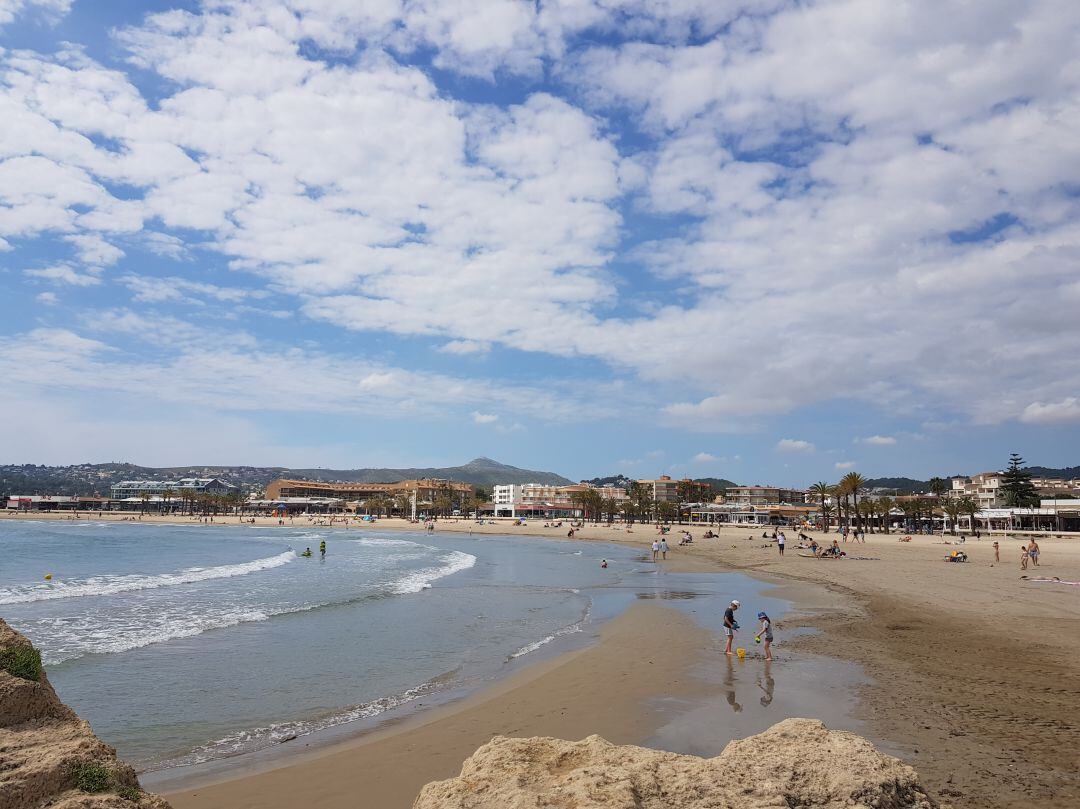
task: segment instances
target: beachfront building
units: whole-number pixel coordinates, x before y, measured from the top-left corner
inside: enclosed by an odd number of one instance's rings
[[[175,480],[132,480],[122,481],[111,486],[112,498],[117,500],[138,499],[145,495],[151,498],[162,498],[168,493],[175,497],[185,494],[226,494],[237,491],[237,487],[219,478],[183,478]]]
[[[264,500],[282,503],[290,502],[300,503],[296,498],[313,498],[318,502],[338,500],[348,504],[351,510],[363,507],[368,501],[380,498],[396,499],[403,498],[409,500],[412,515],[433,505],[441,497],[447,497],[455,508],[460,508],[474,493],[473,485],[448,479],[422,478],[385,483],[379,482],[333,482],[287,479],[277,479],[267,485]]]
[[[1005,504],[1001,489],[1001,482],[1002,472],[986,472],[968,477],[960,477],[952,478],[952,487],[949,493],[950,498],[958,498],[969,497],[979,505],[980,510],[987,510],[1004,508]]]
[[[731,505],[749,507],[771,506],[784,504],[789,505],[804,505],[807,500],[807,494],[805,490],[755,485],[757,486],[739,486],[731,487],[726,490],[724,503]]]
[[[625,489],[613,486],[595,487],[587,483],[558,486],[550,484],[527,483],[523,484],[502,484],[494,486],[491,507],[494,516],[518,518],[523,517],[570,518],[583,516],[581,505],[575,501],[575,496],[588,491],[595,491],[602,497],[621,502],[629,499]]]
[[[5,508],[12,511],[59,511],[102,510],[110,507],[111,503],[107,498],[83,495],[77,496],[51,495],[8,495]]]
[[[655,479],[641,479],[636,482],[645,488],[654,502],[670,502],[674,503],[701,502],[707,500],[711,495],[711,486],[707,483],[700,482],[689,479],[675,480],[665,474]]]

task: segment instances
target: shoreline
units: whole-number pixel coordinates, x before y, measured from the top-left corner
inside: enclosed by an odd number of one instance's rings
[[[1043,565],[1019,571],[1019,542],[999,537],[1002,562],[994,563],[990,539],[963,544],[972,561],[962,566],[942,561],[949,549],[940,536],[915,535],[910,543],[898,543],[899,534],[868,535],[866,545],[841,545],[873,560],[821,560],[797,556],[792,541],[784,558],[760,537],[761,527],[722,527],[719,540],[700,540],[704,527],[692,526],[696,543],[683,549],[674,544],[664,568],[673,572],[740,572],[773,585],[805,615],[787,625],[819,628],[821,632],[787,641],[784,646],[854,662],[868,673],[873,685],[854,688],[857,717],[865,721],[873,737],[892,741],[893,752],[917,768],[931,791],[956,807],[1050,807],[1080,802],[1080,759],[1075,752],[1080,730],[1074,717],[1080,714],[1080,588],[1029,581],[1040,576],[1080,582],[1080,544],[1067,539],[1041,538]],[[587,524],[574,540],[613,542],[646,552],[656,534],[654,526],[637,524],[632,532]],[[439,521],[432,540],[444,532],[516,534],[565,539],[566,529],[542,529],[542,523],[514,526]],[[404,520],[385,519],[346,530],[417,530],[417,526]],[[180,802],[176,807],[263,806],[255,803]],[[571,738],[573,731],[557,726],[545,734]],[[199,525],[199,521],[172,518],[143,520]],[[274,527],[277,520],[265,520],[253,527]],[[616,686],[603,697],[622,696]],[[297,519],[291,527],[316,526]],[[603,731],[591,726],[580,735]],[[412,767],[402,758],[393,766]],[[286,767],[253,778],[267,778]]]

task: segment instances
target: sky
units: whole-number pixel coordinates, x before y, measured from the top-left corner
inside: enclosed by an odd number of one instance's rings
[[[1012,450],[1045,467],[1080,464],[1080,13],[1076,0],[274,0],[0,0],[0,463],[248,464],[338,468],[456,464],[481,455],[578,479],[607,474],[721,476],[743,483],[803,485],[857,471],[868,477],[951,475],[1003,468]]]

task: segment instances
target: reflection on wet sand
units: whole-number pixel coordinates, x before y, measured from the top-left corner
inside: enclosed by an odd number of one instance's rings
[[[638,599],[649,600],[655,599],[666,600],[688,600],[706,596],[712,594],[689,591],[657,591],[655,592],[639,592],[635,595]]]

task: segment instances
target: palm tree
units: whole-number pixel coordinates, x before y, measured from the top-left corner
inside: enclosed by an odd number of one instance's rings
[[[609,525],[613,522],[615,517],[619,512],[619,503],[613,497],[603,498],[602,507],[602,512],[607,515]]]
[[[941,509],[948,518],[950,535],[955,535],[957,522],[960,515],[963,511],[961,504],[956,499],[948,499],[941,503]]]
[[[406,493],[398,493],[393,499],[393,508],[396,508],[400,513],[403,518],[411,516],[411,507],[412,503],[411,496]]]
[[[932,477],[928,483],[929,492],[940,498],[943,494],[949,490],[950,484],[944,479],[940,477]]]
[[[827,507],[827,499],[835,493],[835,487],[828,483],[820,480],[809,488],[809,493],[820,498],[820,509],[822,513],[824,532],[828,533],[829,525],[825,512]]]
[[[829,520],[834,510],[834,506],[827,504],[823,504],[820,508],[825,533],[828,531]]]
[[[171,512],[171,508],[170,506],[172,498],[176,495],[176,491],[172,489],[166,489],[162,492],[162,496],[165,504],[165,512]]]
[[[858,498],[860,490],[865,487],[867,481],[862,475],[856,472],[851,472],[844,476],[843,481],[846,481],[846,486],[852,497],[857,521],[858,529],[862,530],[862,521],[859,515],[858,504]]]
[[[963,514],[965,514],[969,517],[970,529],[973,533],[976,529],[975,519],[980,509],[978,502],[973,498],[969,496],[964,496],[959,499],[959,503]]]
[[[850,491],[845,477],[832,488],[835,499],[836,497],[838,530],[845,528],[850,527],[850,503],[849,499]]]
[[[148,492],[144,492],[140,494],[140,498],[142,506],[142,513],[146,513],[147,504],[150,498],[150,494]]]
[[[897,503],[890,497],[885,496],[877,499],[877,507],[882,519],[882,525],[884,533],[889,534],[889,525],[891,517],[891,512]]]

